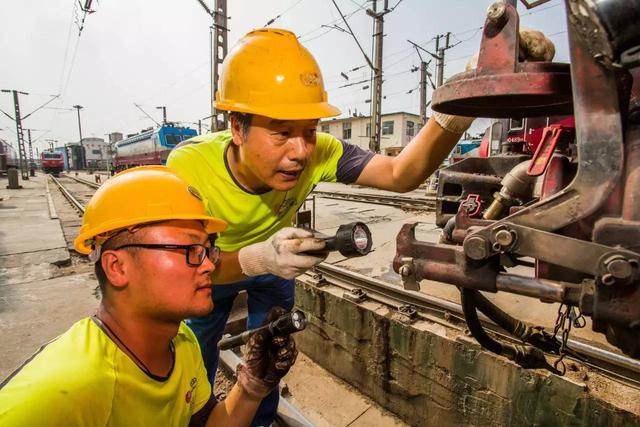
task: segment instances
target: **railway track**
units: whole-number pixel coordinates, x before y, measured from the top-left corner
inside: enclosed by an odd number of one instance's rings
[[[456,303],[418,292],[404,290],[401,286],[366,276],[344,268],[326,263],[322,263],[298,278],[313,284],[325,283],[344,289],[346,297],[356,301],[368,298],[396,309],[402,315],[409,317],[415,316],[463,331],[466,327],[461,306]],[[640,388],[640,361],[575,339],[569,339],[567,346],[578,355],[574,360],[613,378]],[[58,179],[51,177],[67,200],[79,211],[84,212],[84,206]],[[487,318],[480,315],[482,323],[488,330],[506,340],[516,342]],[[93,188],[100,187],[96,184],[79,178],[67,177]]]
[[[345,297],[356,302],[370,299],[396,309],[400,315],[408,318],[417,317],[421,318],[463,331],[466,329],[462,308],[459,304],[423,293],[404,290],[401,286],[377,279],[334,265],[326,263],[322,263],[298,278],[300,280],[307,280],[312,284],[324,283],[332,285],[345,290]],[[575,339],[568,339],[568,348],[574,351],[579,357],[567,357],[613,378],[640,388],[640,361]],[[515,343],[516,341],[486,317],[480,314],[480,318],[485,328],[501,338]]]
[[[434,210],[437,199],[437,197],[424,197],[416,198],[404,196],[392,196],[375,194],[335,192],[331,192],[314,190],[312,194],[324,198],[352,201],[375,204],[386,205],[406,209],[430,210]]]
[[[53,175],[49,175],[49,177],[57,186],[63,195],[75,209],[82,213],[85,211],[84,204],[73,195],[70,190],[61,183],[59,178],[54,177]],[[81,180],[77,178],[73,178],[65,175],[64,178],[70,178],[87,185],[92,186],[90,182],[81,182],[85,180]]]

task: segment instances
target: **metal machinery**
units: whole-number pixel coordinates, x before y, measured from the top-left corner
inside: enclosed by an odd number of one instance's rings
[[[8,169],[18,167],[18,161],[15,150],[10,144],[5,141],[0,139],[0,175],[7,173]]]
[[[176,126],[171,123],[166,123],[155,129],[152,128],[144,130],[138,134],[130,135],[125,139],[116,143],[114,166],[117,170],[122,170],[135,166],[159,164],[165,164],[170,151],[179,143],[192,137],[197,135],[196,131],[187,127]]]
[[[547,126],[533,155],[522,150],[485,158],[468,159],[451,166],[455,173],[443,169],[440,178],[441,189],[454,181],[467,193],[445,228],[445,241],[436,244],[415,240],[415,223],[404,225],[398,235],[394,269],[402,276],[405,288],[419,291],[418,282],[425,278],[458,286],[469,331],[485,348],[508,357],[527,368],[546,368],[557,373],[564,372],[563,356],[571,351],[565,347],[571,326],[584,326],[584,315],[592,317],[593,330],[605,334],[608,341],[632,357],[640,358],[640,71],[640,27],[640,3],[636,1],[598,0],[566,0],[571,65],[546,62],[522,62],[519,57],[517,0],[494,3],[487,11],[477,68],[454,76],[433,94],[433,110],[472,117],[511,118],[574,115],[576,127],[554,124]],[[517,320],[486,299],[479,291],[494,292],[502,291],[538,298],[543,302],[562,303],[553,333]],[[487,334],[478,320],[478,309],[517,339],[518,344],[498,340]],[[509,269],[525,264],[536,268],[532,277],[515,274]],[[546,361],[545,352],[560,356],[552,365]],[[547,1],[529,2],[520,0],[529,8]]]

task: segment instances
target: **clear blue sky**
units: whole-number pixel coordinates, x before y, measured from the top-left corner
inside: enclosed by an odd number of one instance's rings
[[[21,98],[23,116],[48,100],[47,94],[63,94],[50,105],[59,108],[69,108],[75,104],[83,105],[82,115],[83,135],[101,137],[110,132],[132,133],[154,124],[132,105],[140,104],[159,121],[162,113],[155,106],[166,105],[170,121],[192,122],[209,115],[209,18],[196,0],[94,0],[95,13],[87,15],[82,36],[78,38],[78,20],[77,0],[0,0],[0,55],[3,65],[0,69],[0,89],[17,89],[32,93]],[[410,71],[420,60],[408,43],[408,38],[432,51],[434,35],[452,31],[452,43],[462,42],[446,52],[445,77],[461,71],[469,57],[478,49],[485,12],[491,0],[404,0],[385,18],[383,112],[400,111],[418,112],[418,90],[407,92],[418,87],[419,73]],[[315,56],[323,72],[330,100],[347,114],[351,110],[369,114],[369,91],[361,89],[362,84],[340,89],[343,84],[369,78],[369,71],[365,68],[349,73],[349,82],[339,74],[365,64],[365,60],[351,37],[345,33],[320,26],[329,23],[343,24],[331,0],[228,0],[231,45],[248,30],[263,26],[271,19],[282,14],[271,26],[290,29],[300,35],[300,39]],[[552,1],[529,12],[520,5],[521,25],[542,30],[557,44],[556,60],[568,61],[564,5],[561,0]],[[26,119],[24,126],[40,130],[34,132],[41,150],[47,139],[58,139],[61,143],[78,140],[76,111],[45,109]],[[344,14],[352,14],[348,21],[368,54],[371,50],[372,19],[363,10],[371,5],[371,0],[336,0]],[[14,124],[0,113],[0,138],[15,142]],[[0,109],[13,114],[13,106],[9,94],[0,94]],[[487,122],[480,119],[474,128],[480,130]],[[399,0],[389,0],[390,7]]]

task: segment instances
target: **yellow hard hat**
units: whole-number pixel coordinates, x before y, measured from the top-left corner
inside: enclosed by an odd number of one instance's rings
[[[255,114],[281,120],[297,120],[316,119],[340,115],[340,110],[328,103],[321,72],[317,63],[307,49],[300,44],[294,33],[280,29],[266,28],[253,31],[245,35],[228,54],[224,60],[219,80],[219,89],[215,95],[215,109]]]
[[[191,187],[171,169],[164,166],[142,166],[123,171],[107,181],[98,189],[86,206],[79,235],[74,242],[75,249],[80,253],[89,254],[99,243],[96,238],[114,231],[146,223],[170,220],[201,220],[205,222],[205,231],[210,234],[225,230],[226,222],[208,215],[201,197],[195,188]]]

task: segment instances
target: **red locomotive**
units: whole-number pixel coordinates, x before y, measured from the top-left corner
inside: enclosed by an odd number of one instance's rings
[[[50,151],[43,151],[41,154],[41,163],[43,172],[52,174],[57,177],[61,171],[62,172],[64,168],[64,160],[62,152]]]

